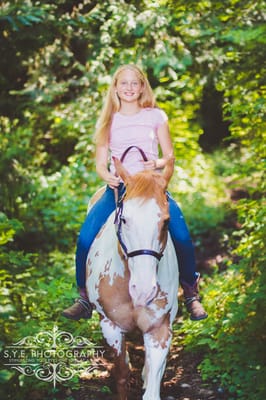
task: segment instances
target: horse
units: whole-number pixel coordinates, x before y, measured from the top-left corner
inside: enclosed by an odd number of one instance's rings
[[[144,394],[142,400],[160,400],[160,387],[172,338],[172,324],[178,310],[178,265],[175,250],[168,229],[169,213],[166,189],[174,167],[174,160],[168,160],[163,173],[147,170],[131,175],[126,171],[120,160],[114,159],[117,175],[121,177],[126,187],[125,195],[107,221],[95,239],[88,254],[86,272],[86,286],[90,300],[99,314],[102,333],[108,345],[113,349],[115,354],[114,365],[117,392],[119,400],[127,400],[127,381],[129,373],[129,364],[125,336],[127,332],[137,330],[142,332],[145,352],[145,360],[142,374]]]

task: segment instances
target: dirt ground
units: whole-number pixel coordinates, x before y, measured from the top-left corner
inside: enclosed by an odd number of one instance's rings
[[[168,357],[167,365],[161,386],[161,396],[162,400],[218,400],[227,398],[220,388],[210,384],[203,383],[200,373],[197,368],[202,359],[202,355],[185,352],[182,346],[172,345]],[[81,382],[81,386],[79,391],[72,395],[78,400],[116,400],[115,385],[111,372],[112,366],[112,356],[107,354],[105,358],[98,359],[97,377],[93,378],[84,376]],[[137,333],[128,335],[127,340],[128,351],[130,356],[131,370],[128,385],[128,400],[142,400],[142,385],[141,372],[144,361],[144,350],[141,335]],[[111,394],[107,388],[111,389]]]

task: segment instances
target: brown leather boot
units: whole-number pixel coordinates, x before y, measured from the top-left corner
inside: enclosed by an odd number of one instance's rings
[[[90,319],[92,315],[93,307],[91,303],[89,301],[85,288],[78,288],[79,293],[80,297],[76,299],[74,304],[68,308],[63,311],[62,314],[66,318],[74,320],[78,320],[82,318],[86,319]]]
[[[198,290],[198,286],[200,277],[199,273],[198,276],[195,282],[192,286],[187,283],[183,281],[180,282],[183,289],[185,299],[185,303],[187,310],[190,314],[190,319],[194,321],[196,321],[204,319],[208,317],[208,315],[205,311],[200,301],[199,293]]]
[[[66,317],[66,318],[74,320],[79,320],[83,318],[86,319],[90,319],[92,315],[93,308],[90,302],[81,297],[80,297],[76,299],[74,304],[62,312],[62,316]]]

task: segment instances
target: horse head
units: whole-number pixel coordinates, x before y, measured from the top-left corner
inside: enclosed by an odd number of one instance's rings
[[[126,263],[130,272],[129,291],[134,307],[142,306],[146,306],[151,303],[158,293],[157,271],[159,261],[162,256],[167,242],[169,214],[166,189],[174,168],[174,160],[169,158],[163,173],[147,170],[140,172],[135,175],[131,176],[118,159],[114,159],[117,174],[121,177],[125,184],[126,188],[126,192],[118,214],[119,216],[117,223],[118,227],[119,250],[123,255]]]

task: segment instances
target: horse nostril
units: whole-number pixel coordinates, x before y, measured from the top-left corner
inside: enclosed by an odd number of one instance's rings
[[[157,295],[158,287],[156,284],[153,288],[153,296],[155,297]]]
[[[152,289],[149,296],[146,301],[146,305],[152,304],[151,303],[154,299],[156,297],[158,288],[156,284]]]
[[[130,292],[132,296],[133,294],[133,297],[136,293],[136,284],[132,284],[130,288]]]
[[[131,283],[129,292],[134,304],[140,306],[146,306],[150,304],[154,299],[157,295],[158,287],[157,285],[154,285],[149,288],[142,288],[138,287],[138,285]]]

